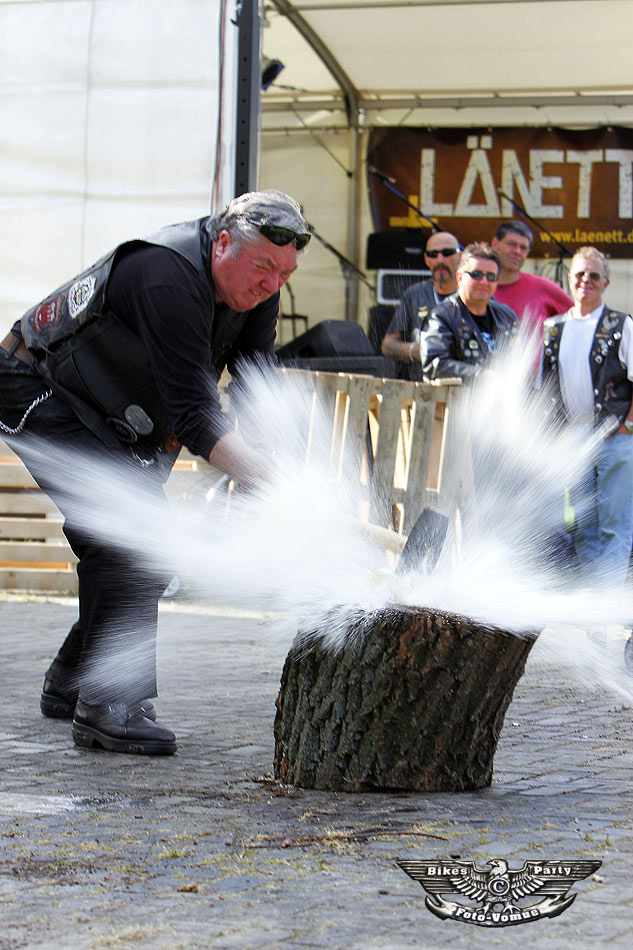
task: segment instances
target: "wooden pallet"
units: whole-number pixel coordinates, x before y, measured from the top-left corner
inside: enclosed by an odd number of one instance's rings
[[[308,389],[325,410],[331,423],[330,476],[337,481],[352,459],[360,460],[357,473],[361,489],[361,508],[349,515],[405,536],[426,504],[441,509],[443,497],[455,491],[454,481],[458,466],[451,463],[451,423],[461,388],[459,384],[424,384],[348,374],[282,370]],[[75,558],[63,536],[61,515],[56,507],[37,486],[19,459],[0,441],[0,589],[77,593]],[[200,504],[205,492],[221,475],[206,462],[182,450],[166,485],[168,498]],[[303,435],[306,452],[310,453],[311,435],[309,430]]]
[[[358,469],[363,509],[349,514],[377,525],[392,528],[406,535],[426,505],[442,509],[443,498],[456,496],[455,478],[462,477],[451,460],[455,447],[451,441],[453,420],[462,389],[460,379],[427,384],[341,373],[326,373],[287,369],[282,371],[312,392],[331,422],[330,477],[336,481],[343,472],[350,473],[352,459],[361,460]],[[308,433],[305,444],[311,445]]]

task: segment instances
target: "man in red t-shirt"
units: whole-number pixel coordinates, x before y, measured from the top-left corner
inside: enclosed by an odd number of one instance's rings
[[[539,328],[539,343],[542,336],[542,325],[548,317],[565,312],[573,305],[572,299],[554,282],[543,277],[520,272],[530,251],[533,236],[531,230],[524,222],[516,220],[502,223],[497,229],[491,243],[501,262],[499,281],[495,294],[495,299],[512,308],[520,321],[529,330]]]

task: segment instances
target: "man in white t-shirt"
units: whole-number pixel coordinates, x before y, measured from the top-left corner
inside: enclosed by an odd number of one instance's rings
[[[588,432],[602,425],[608,433],[596,452],[591,469],[570,494],[575,514],[574,544],[579,563],[586,577],[602,583],[621,584],[626,580],[633,539],[633,320],[630,315],[613,310],[604,305],[602,298],[609,281],[609,268],[605,256],[594,247],[583,247],[576,252],[571,263],[569,282],[574,304],[567,312],[549,318],[544,325],[543,384],[550,387],[555,409],[567,423],[587,427]]]

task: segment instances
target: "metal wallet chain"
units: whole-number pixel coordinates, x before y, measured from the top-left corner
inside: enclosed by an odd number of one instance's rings
[[[18,435],[22,430],[28,417],[33,410],[53,395],[52,390],[49,389],[37,397],[26,410],[19,424],[14,428],[9,427],[0,420],[0,431],[8,435]]]

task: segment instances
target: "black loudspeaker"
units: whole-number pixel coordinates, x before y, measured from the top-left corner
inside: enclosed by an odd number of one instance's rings
[[[301,369],[331,372],[345,372],[379,376],[389,375],[389,361],[382,357],[377,353],[360,325],[350,321],[331,320],[320,323],[293,340],[278,349],[276,354],[279,364]]]
[[[366,269],[389,269],[420,270],[425,269],[424,250],[429,237],[421,231],[412,229],[401,231],[377,232],[368,235]]]
[[[376,352],[380,354],[382,341],[393,318],[396,312],[396,306],[382,305],[377,305],[370,308],[368,312],[369,318],[369,338]]]
[[[375,351],[360,325],[350,321],[331,320],[321,322],[283,346],[275,352],[280,363],[299,359],[324,358],[373,355]]]

